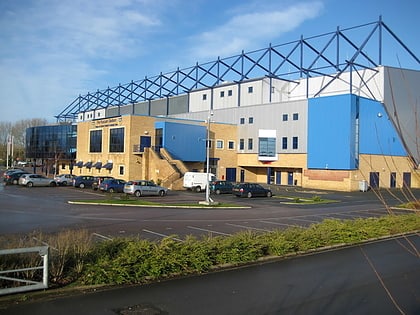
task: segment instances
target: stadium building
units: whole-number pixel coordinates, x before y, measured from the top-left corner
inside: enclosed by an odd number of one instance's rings
[[[73,122],[77,124],[77,154],[72,173],[86,175],[108,175],[125,179],[151,179],[173,189],[182,188],[182,175],[187,171],[206,171],[207,161],[211,170],[218,178],[241,182],[248,181],[279,185],[295,185],[307,188],[352,191],[378,187],[385,188],[420,187],[418,166],[420,161],[418,134],[420,84],[419,58],[388,28],[381,18],[376,22],[325,34],[263,49],[181,69],[78,97],[56,117],[59,122]],[[406,69],[386,61],[383,52],[398,49],[415,65]]]

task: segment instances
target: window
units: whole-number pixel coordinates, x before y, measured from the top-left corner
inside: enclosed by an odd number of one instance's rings
[[[248,93],[253,93],[253,86],[249,86],[248,89]]]
[[[287,144],[288,140],[287,142],[287,137],[282,137],[282,149],[286,150],[287,148]]]
[[[276,139],[274,138],[270,138],[262,137],[264,138],[259,138],[259,156],[272,157],[274,157],[276,153]]]
[[[102,130],[91,130],[90,133],[90,143],[89,152],[94,153],[102,152]]]
[[[120,166],[119,169],[119,175],[124,175],[124,166]]]
[[[232,96],[233,92],[232,90],[228,90],[228,96]]]
[[[240,139],[239,148],[239,150],[244,150],[244,139]]]
[[[253,140],[254,139],[250,138],[248,140],[248,150],[253,150]]]
[[[249,124],[253,124],[253,117],[249,117],[249,121],[248,119]]]
[[[223,98],[225,93],[226,92],[222,91],[220,93],[220,97]]]
[[[202,100],[207,100],[207,94],[203,94],[202,96]]]
[[[288,114],[283,114],[282,119],[284,121],[288,121]]]
[[[223,149],[224,145],[224,144],[223,140],[217,140],[216,143],[216,148],[219,149]]]
[[[124,128],[114,128],[110,130],[109,153],[110,152],[124,152]]]
[[[299,114],[297,113],[293,113],[293,120],[295,120],[295,121],[299,119]]]
[[[228,149],[230,150],[234,150],[235,148],[235,142],[233,141],[228,141]]]
[[[298,149],[298,137],[293,137],[293,149]]]
[[[245,124],[245,118],[240,118],[240,123],[241,125]]]

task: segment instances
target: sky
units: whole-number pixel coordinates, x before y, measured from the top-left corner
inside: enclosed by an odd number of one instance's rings
[[[54,124],[56,116],[78,96],[148,77],[190,67],[196,64],[231,56],[267,47],[270,43],[274,45],[335,31],[337,27],[347,28],[378,21],[380,17],[416,56],[420,58],[419,24],[420,1],[416,0],[346,0],[155,0],[24,0],[14,1],[0,0],[0,122],[15,122],[23,119],[44,118]],[[395,55],[402,67],[409,67],[404,58]]]

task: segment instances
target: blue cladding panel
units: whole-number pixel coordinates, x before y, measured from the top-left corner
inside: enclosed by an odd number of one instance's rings
[[[155,129],[162,128],[163,130],[163,147],[171,154],[174,159],[178,159],[184,161],[189,161],[193,162],[204,161],[206,160],[206,152],[205,141],[207,132],[206,127],[202,126],[168,122],[155,122]]]
[[[355,137],[356,131],[356,114],[357,110],[356,101],[356,97],[351,95],[340,95],[338,96],[325,97],[310,99],[308,101],[308,168],[319,169],[333,169],[342,170],[355,169],[357,164]]]
[[[359,148],[360,154],[392,155],[397,156],[405,156],[407,155],[401,141],[382,104],[376,101],[368,99],[360,98],[360,144]]]

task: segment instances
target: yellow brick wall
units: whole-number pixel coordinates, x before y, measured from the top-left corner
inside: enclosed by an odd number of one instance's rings
[[[212,123],[210,127],[210,136],[212,143],[210,157],[218,158],[217,170],[216,174],[218,178],[226,178],[226,168],[237,168],[237,181],[239,181],[242,169],[245,175],[245,181],[267,183],[267,167],[272,168],[276,172],[281,172],[281,185],[287,185],[289,172],[293,173],[294,184],[307,188],[349,191],[357,191],[361,180],[369,181],[369,172],[380,172],[380,187],[386,188],[390,186],[390,173],[395,171],[397,187],[402,187],[403,172],[411,172],[411,187],[420,189],[420,171],[413,170],[411,162],[407,157],[396,157],[373,155],[361,155],[359,170],[346,171],[334,170],[307,170],[307,154],[278,154],[278,160],[268,162],[258,161],[258,154],[237,153],[237,126],[226,124]],[[74,167],[73,174],[78,175],[107,175],[127,180],[140,179],[149,179],[158,182],[168,182],[176,177],[174,169],[168,162],[157,157],[155,153],[147,150],[142,154],[133,152],[134,145],[140,145],[140,136],[150,136],[154,147],[155,133],[154,124],[157,118],[145,116],[124,116],[113,118],[78,123],[77,144],[77,156],[76,161],[91,162],[95,163],[100,160],[103,164],[113,161],[113,169],[109,171],[105,169],[92,169]],[[125,142],[124,153],[109,153],[109,128],[125,127]],[[89,131],[96,129],[101,129],[103,134],[102,139],[102,153],[89,153]],[[195,163],[185,163],[189,170],[195,169],[203,170],[205,163],[199,162]],[[223,140],[223,149],[217,149],[216,144],[217,140]],[[228,149],[228,141],[234,141],[235,145],[233,150]],[[124,173],[120,175],[120,167],[124,167]],[[60,168],[60,173],[66,173],[68,169],[64,170]]]

